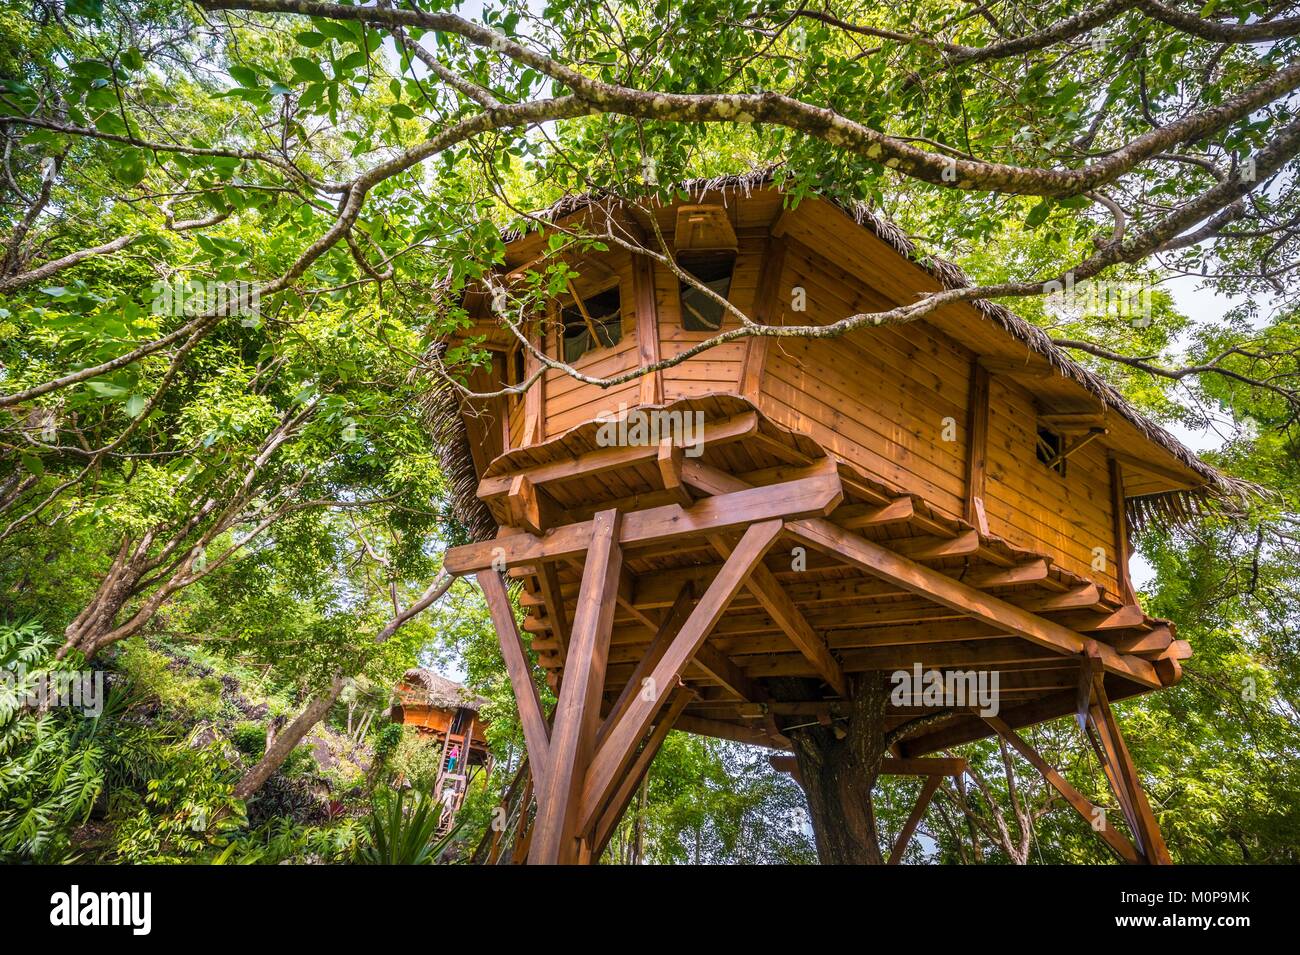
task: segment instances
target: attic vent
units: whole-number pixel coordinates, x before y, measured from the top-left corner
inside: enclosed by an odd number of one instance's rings
[[[1064,477],[1066,473],[1067,459],[1063,452],[1065,448],[1063,436],[1059,433],[1046,428],[1039,427],[1037,431],[1036,455],[1038,460],[1044,464],[1051,470]]]
[[[614,287],[584,299],[579,299],[573,304],[563,308],[561,314],[563,338],[563,356],[566,363],[572,363],[584,354],[594,349],[612,346],[622,340],[620,288]]]
[[[727,251],[709,253],[695,253],[679,256],[678,264],[698,281],[724,300],[728,298],[735,262],[735,253]],[[693,285],[683,281],[680,285],[680,298],[683,328],[688,331],[715,331],[720,329],[725,310],[723,305]]]

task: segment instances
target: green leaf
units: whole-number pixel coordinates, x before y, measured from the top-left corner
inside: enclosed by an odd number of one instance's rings
[[[44,464],[39,457],[33,454],[23,452],[20,456],[21,462],[25,470],[38,477],[43,476],[45,472]]]
[[[1053,201],[1049,199],[1043,199],[1030,210],[1025,220],[1025,226],[1029,228],[1035,228],[1039,226],[1044,222],[1051,211],[1053,206]]]
[[[289,63],[295,75],[305,81],[314,82],[327,82],[327,78],[318,63],[313,60],[302,57],[295,57],[290,59]]]
[[[234,79],[244,88],[255,89],[260,87],[260,82],[257,72],[248,67],[237,65],[232,65],[228,71],[230,76]]]

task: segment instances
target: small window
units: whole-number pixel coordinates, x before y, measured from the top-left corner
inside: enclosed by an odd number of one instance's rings
[[[1049,429],[1039,428],[1037,432],[1037,442],[1036,455],[1038,460],[1049,467],[1049,469],[1064,477],[1066,473],[1066,459],[1063,453],[1065,449],[1062,435]]]
[[[621,302],[619,290],[616,286],[563,308],[561,314],[564,362],[572,363],[584,354],[598,348],[609,347],[619,342],[622,336],[621,317]]]
[[[516,345],[509,353],[507,358],[506,385],[517,387],[525,381],[526,373],[525,350],[522,345]],[[523,397],[517,393],[513,393],[509,396],[511,408]]]
[[[722,299],[728,298],[735,262],[735,254],[731,252],[720,252],[679,257],[679,266]],[[718,331],[721,327],[725,310],[723,305],[694,286],[682,281],[680,285],[680,298],[683,328],[688,331]]]

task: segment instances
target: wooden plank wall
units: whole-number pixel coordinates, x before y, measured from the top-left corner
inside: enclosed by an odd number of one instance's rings
[[[559,435],[577,425],[605,414],[615,414],[621,402],[633,407],[639,402],[640,384],[636,381],[607,389],[583,383],[562,371],[551,369],[545,375],[545,408],[544,435],[548,438]],[[630,254],[616,249],[601,260],[617,274],[620,291],[622,338],[615,346],[590,351],[579,358],[574,367],[585,374],[606,378],[638,366],[636,326],[636,299]],[[559,330],[552,321],[546,337],[547,355],[560,357]],[[587,294],[588,290],[580,281],[577,286],[580,294]]]
[[[810,435],[827,449],[927,501],[955,518],[964,512],[967,404],[975,355],[923,321],[896,328],[877,328],[832,340],[776,339],[770,344],[762,387],[762,409],[777,422]],[[1015,382],[993,375],[990,388],[988,471],[985,504],[991,532],[1023,547],[1053,556],[1062,567],[1115,589],[1113,538],[1109,499],[1109,473],[1103,450],[1094,443],[1070,458],[1065,479],[1047,469],[1037,458],[1034,396]],[[880,304],[881,299],[867,285],[798,241],[789,240],[781,284],[786,296],[795,285],[807,290],[807,313],[782,315],[783,322],[825,323]],[[1106,548],[1106,572],[1093,571],[1093,547]],[[955,421],[955,441],[942,440],[945,418]]]
[[[666,401],[712,393],[737,393],[746,346],[744,341],[734,341],[711,349],[664,371],[664,395]],[[656,263],[655,282],[662,358],[675,357],[691,346],[717,333],[707,331],[687,331],[682,326],[678,278],[668,269]],[[728,300],[751,316],[758,282],[765,235],[739,236],[740,245]],[[729,315],[724,315],[722,330],[738,326],[739,322]]]

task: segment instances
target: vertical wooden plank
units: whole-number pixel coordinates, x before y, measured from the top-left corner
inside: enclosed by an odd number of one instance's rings
[[[781,303],[784,292],[780,284],[784,267],[787,245],[783,237],[773,236],[768,239],[763,255],[759,284],[756,292],[753,319],[757,324],[772,324],[782,311]],[[759,401],[764,366],[770,339],[763,337],[752,337],[747,340],[741,375],[741,394],[756,405]]]
[[[530,761],[540,790],[549,762],[549,733],[536,686],[531,678],[531,671],[505,587],[497,571],[489,570],[477,574],[477,580],[484,594],[496,631],[516,700]]]
[[[554,719],[544,788],[539,786],[538,810],[529,858],[530,864],[574,863],[580,850],[575,829],[583,783],[594,743],[622,562],[618,536],[621,513],[612,509],[599,512],[593,520],[593,532],[571,629],[569,650]]]
[[[545,439],[545,392],[546,376],[544,372],[525,393],[524,422],[521,446],[538,443]],[[541,363],[530,350],[525,355],[525,380],[531,377],[541,367]],[[549,334],[541,328],[531,340],[533,345],[544,354],[549,345]],[[548,313],[547,327],[551,327],[554,323],[548,319],[554,317]],[[549,309],[554,310],[554,304]]]
[[[639,362],[642,369],[658,362],[661,355],[655,285],[655,263],[648,255],[634,255],[633,260],[633,279],[636,314],[636,328]],[[664,395],[662,370],[656,370],[640,377],[640,404],[662,404]]]
[[[968,396],[965,474],[965,519],[982,534],[989,534],[984,501],[987,476],[989,413],[990,390],[988,370],[976,359],[972,364],[970,389]]]
[[[1126,510],[1126,502],[1121,463],[1112,456],[1109,460],[1110,474],[1112,520],[1114,529],[1115,569],[1118,590],[1124,604],[1128,605],[1136,603],[1136,596],[1131,577],[1130,566],[1131,549]]]

